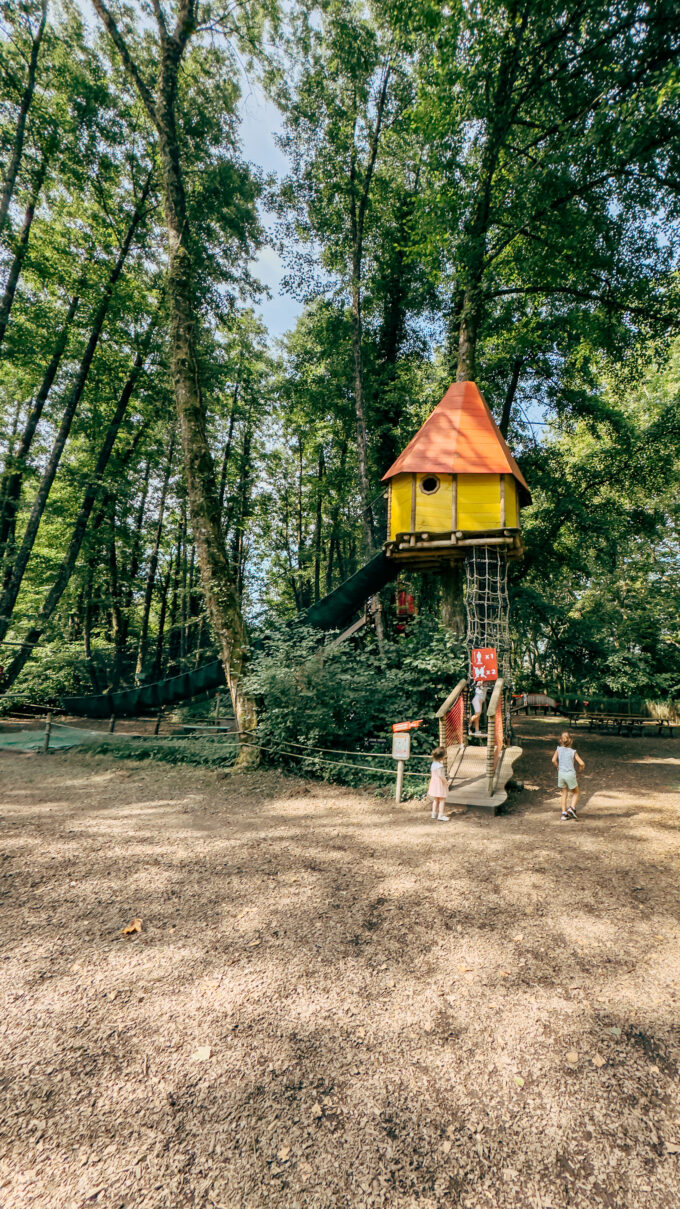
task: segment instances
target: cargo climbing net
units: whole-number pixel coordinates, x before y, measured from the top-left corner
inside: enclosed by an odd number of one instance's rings
[[[511,672],[511,647],[509,623],[508,564],[505,548],[483,545],[472,547],[467,551],[465,560],[466,588],[467,640],[468,651],[478,648],[491,647],[496,648],[498,660],[498,675],[504,682],[505,733],[510,734]]]

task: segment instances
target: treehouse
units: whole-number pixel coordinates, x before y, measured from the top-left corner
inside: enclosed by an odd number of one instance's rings
[[[471,546],[496,546],[504,548],[510,557],[522,554],[520,507],[531,502],[530,491],[481,393],[473,382],[455,382],[383,478],[388,484],[388,539],[384,547],[387,557],[425,569],[463,556]]]

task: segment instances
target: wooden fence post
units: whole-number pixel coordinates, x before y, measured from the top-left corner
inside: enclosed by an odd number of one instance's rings
[[[52,715],[49,711],[46,716],[43,746],[43,753],[46,754],[49,752],[49,748],[52,723]]]

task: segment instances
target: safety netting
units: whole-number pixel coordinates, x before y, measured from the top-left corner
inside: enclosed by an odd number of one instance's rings
[[[73,715],[96,718],[135,716],[157,711],[163,707],[212,691],[226,684],[222,662],[216,660],[197,669],[147,685],[96,696],[65,697],[62,702],[64,709]]]
[[[18,753],[42,751],[44,747],[46,728],[44,719],[13,725],[4,725],[0,727],[0,749]],[[49,750],[57,750],[101,742],[108,737],[101,732],[72,726],[57,722],[51,722],[49,734]]]

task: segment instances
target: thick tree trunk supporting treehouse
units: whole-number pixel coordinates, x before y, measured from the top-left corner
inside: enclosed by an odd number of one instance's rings
[[[457,638],[464,639],[466,634],[466,617],[464,599],[464,587],[465,577],[463,563],[455,562],[442,569],[440,576],[441,594],[441,619],[444,626]]]
[[[256,722],[255,703],[243,690],[244,662],[249,645],[226,550],[212,455],[208,440],[196,348],[197,313],[191,245],[176,120],[177,85],[180,62],[196,26],[196,0],[180,0],[175,30],[169,32],[160,4],[154,6],[160,43],[160,56],[155,97],[148,88],[115,21],[102,0],[93,0],[94,6],[118,50],[126,70],[138,92],[158,136],[169,258],[167,294],[170,314],[171,370],[181,439],[186,487],[207,610],[220,652],[239,731],[252,731]],[[238,762],[254,762],[255,749],[243,745]]]

